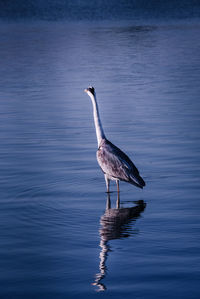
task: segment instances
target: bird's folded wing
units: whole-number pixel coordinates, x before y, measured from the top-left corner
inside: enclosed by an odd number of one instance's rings
[[[130,174],[134,171],[137,176],[139,173],[137,169],[130,159],[118,148],[110,142],[108,141],[107,141],[98,149],[97,154],[97,159],[100,166],[103,172],[115,178],[117,178],[121,180],[129,181],[130,177]]]

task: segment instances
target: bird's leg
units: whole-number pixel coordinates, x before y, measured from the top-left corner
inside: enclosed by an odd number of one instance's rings
[[[110,209],[111,207],[110,195],[111,194],[107,193],[107,199],[106,210]]]
[[[120,198],[119,185],[119,181],[118,180],[116,181],[117,187],[117,197],[116,208],[119,209],[120,207]]]
[[[110,183],[110,179],[108,179],[108,178],[105,174],[105,180],[107,189],[107,193],[111,192],[109,191]]]
[[[116,209],[119,209],[120,207],[120,197],[118,192],[118,195],[116,203]]]
[[[119,189],[119,180],[116,180],[117,187],[117,191],[119,195],[120,190]]]

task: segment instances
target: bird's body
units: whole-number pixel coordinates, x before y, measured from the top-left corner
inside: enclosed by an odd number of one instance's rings
[[[109,141],[106,139],[102,139],[100,146],[97,151],[97,160],[102,170],[107,177],[108,179],[115,180],[125,181],[130,183],[138,187],[142,188],[145,184],[143,180],[140,176],[138,170],[128,156],[117,147]]]
[[[117,189],[119,193],[119,181],[124,181],[132,184],[142,189],[145,185],[144,181],[140,175],[138,170],[136,167],[127,155],[117,147],[109,141],[106,138],[101,124],[96,97],[95,91],[93,87],[90,87],[84,91],[90,96],[93,104],[93,112],[97,138],[98,144],[97,156],[97,160],[104,174],[107,187],[107,192],[109,192],[109,186],[110,180],[115,180],[117,184]]]

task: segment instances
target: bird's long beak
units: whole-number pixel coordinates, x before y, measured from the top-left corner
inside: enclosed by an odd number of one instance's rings
[[[89,89],[84,89],[84,93],[85,91],[87,94],[88,90]]]

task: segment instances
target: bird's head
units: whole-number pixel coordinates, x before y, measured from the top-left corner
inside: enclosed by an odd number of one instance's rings
[[[95,97],[95,91],[94,87],[90,86],[88,88],[84,90],[90,97]]]

